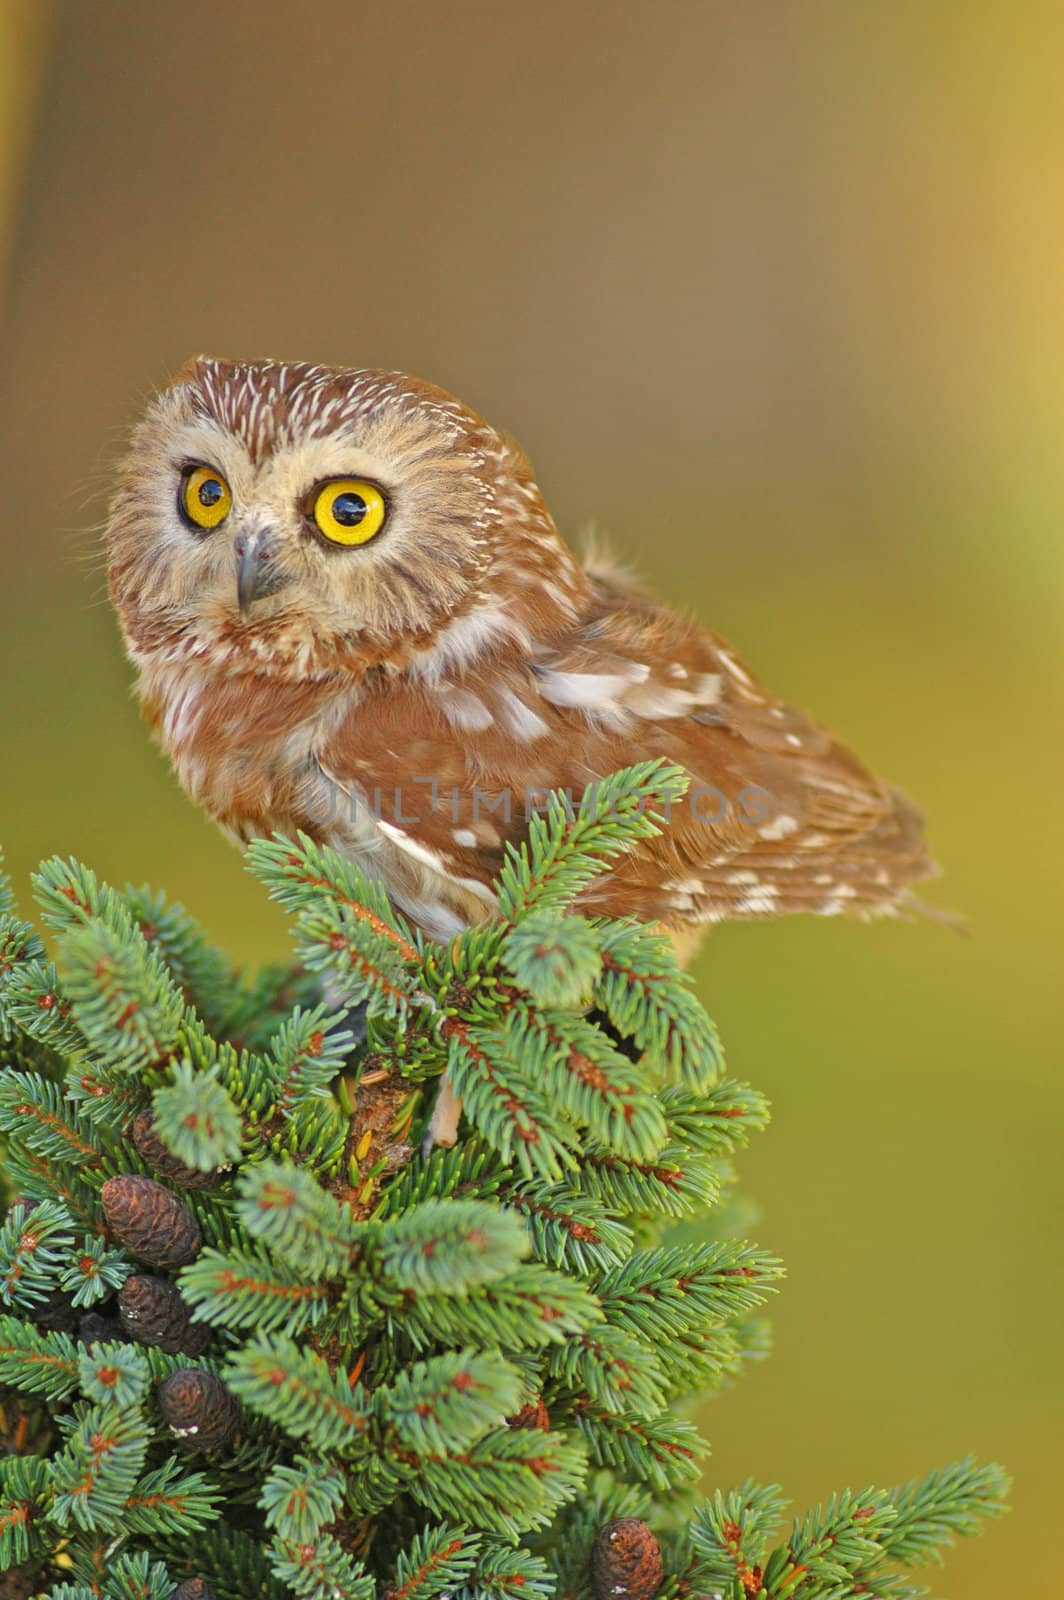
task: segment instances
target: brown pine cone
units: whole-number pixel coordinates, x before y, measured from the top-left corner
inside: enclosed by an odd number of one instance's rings
[[[210,1329],[204,1324],[191,1322],[189,1309],[176,1286],[167,1280],[144,1274],[134,1274],[125,1281],[118,1295],[118,1308],[123,1328],[133,1339],[142,1344],[157,1347],[166,1353],[196,1355],[202,1353],[209,1341]]]
[[[203,1579],[197,1577],[188,1579],[171,1591],[170,1600],[216,1600],[213,1594]]]
[[[598,1600],[653,1600],[663,1581],[663,1565],[659,1544],[647,1524],[640,1519],[629,1517],[612,1520],[601,1528],[594,1542],[591,1559],[592,1584]]]
[[[229,1443],[235,1434],[239,1415],[239,1407],[235,1398],[215,1375],[199,1368],[178,1369],[157,1387],[156,1395],[160,1409],[173,1434],[190,1450],[208,1452]]]
[[[220,1175],[219,1169],[205,1171],[189,1166],[172,1154],[156,1132],[152,1110],[146,1107],[135,1116],[128,1130],[129,1139],[144,1160],[164,1179],[183,1189],[200,1190],[215,1187]]]
[[[149,1265],[165,1269],[172,1269],[188,1263],[197,1255],[202,1243],[199,1227],[193,1214],[182,1200],[153,1179],[133,1174],[112,1177],[102,1186],[101,1199],[107,1223],[112,1232],[133,1256]]]

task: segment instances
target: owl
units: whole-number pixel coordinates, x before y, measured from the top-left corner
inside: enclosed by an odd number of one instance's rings
[[[147,719],[190,795],[237,841],[300,829],[358,862],[414,924],[439,940],[493,913],[492,880],[552,788],[578,797],[590,784],[636,761],[667,757],[691,774],[689,794],[671,809],[662,832],[622,856],[582,896],[587,913],[661,924],[682,954],[710,922],[790,914],[896,913],[912,904],[910,885],[932,872],[918,811],[815,722],[765,689],[724,640],[659,602],[608,562],[580,562],[560,538],[521,447],[441,388],[397,373],[285,362],[194,359],[150,405],[122,469],[108,524],[109,579]]]

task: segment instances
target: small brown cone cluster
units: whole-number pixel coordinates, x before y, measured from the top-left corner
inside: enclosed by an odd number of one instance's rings
[[[200,1355],[209,1341],[210,1331],[206,1324],[191,1322],[189,1309],[176,1286],[167,1280],[146,1274],[134,1274],[125,1281],[118,1295],[118,1307],[122,1328],[133,1339],[142,1344],[156,1347],[168,1354]]]
[[[198,1368],[187,1368],[176,1371],[157,1387],[156,1396],[161,1413],[176,1438],[189,1450],[209,1452],[229,1443],[235,1435],[239,1416],[237,1400],[214,1374]]]
[[[154,1267],[169,1270],[187,1264],[198,1254],[202,1241],[198,1223],[186,1203],[157,1181],[131,1173],[111,1178],[102,1187],[101,1198],[106,1221],[111,1231],[136,1259]]]
[[[628,1517],[611,1520],[599,1530],[592,1547],[591,1564],[592,1585],[597,1600],[653,1600],[663,1582],[663,1565],[659,1544],[648,1525],[639,1518]]]
[[[183,1582],[170,1592],[170,1600],[215,1600],[214,1595],[202,1578],[189,1578]]]
[[[163,1179],[181,1188],[195,1190],[212,1188],[217,1182],[220,1175],[218,1169],[203,1171],[188,1165],[173,1155],[158,1135],[151,1109],[146,1107],[139,1112],[128,1127],[128,1135],[131,1142],[148,1165]]]

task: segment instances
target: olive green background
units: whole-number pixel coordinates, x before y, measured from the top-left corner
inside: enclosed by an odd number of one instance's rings
[[[777,1353],[708,1412],[710,1486],[753,1474],[781,1480],[802,1506],[838,1486],[904,1478],[971,1448],[1016,1472],[1014,1514],[952,1558],[944,1591],[967,1600],[1054,1588],[1043,1563],[1060,1497],[1060,966],[1064,345],[1064,13],[1057,4],[785,3],[405,3],[8,2],[0,20],[0,242],[5,350],[0,408],[0,831],[19,885],[40,855],[72,850],[114,879],[150,879],[183,898],[235,955],[253,962],[284,949],[284,928],[227,845],[182,797],[139,724],[102,578],[97,536],[115,452],[146,394],[195,351],[405,368],[442,382],[524,440],[563,531],[597,524],[663,594],[726,632],[772,687],[830,722],[925,806],[945,875],[929,896],[964,913],[970,930],[798,920],[725,929],[709,940],[696,972],[738,1071],[771,1093],[776,1118],[743,1165],[762,1212],[757,1236],[786,1256],[790,1275],[776,1306]]]

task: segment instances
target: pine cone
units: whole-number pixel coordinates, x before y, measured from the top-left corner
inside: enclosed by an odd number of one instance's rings
[[[177,1587],[171,1591],[170,1600],[215,1600],[214,1595],[203,1579],[196,1577],[185,1580]]]
[[[134,1274],[125,1281],[118,1295],[118,1308],[123,1328],[133,1339],[142,1344],[157,1347],[166,1353],[196,1355],[201,1353],[209,1341],[210,1329],[204,1324],[191,1322],[189,1309],[176,1286],[167,1280],[144,1274]]]
[[[653,1600],[663,1581],[663,1565],[659,1544],[647,1524],[639,1518],[626,1517],[610,1521],[601,1528],[594,1541],[591,1559],[592,1584],[598,1600]]]
[[[136,1258],[152,1266],[167,1269],[178,1267],[193,1260],[202,1244],[199,1226],[187,1205],[170,1191],[154,1180],[138,1175],[121,1175],[107,1180],[102,1187],[101,1196],[106,1221],[114,1234]]]
[[[134,1119],[128,1130],[129,1139],[143,1159],[164,1179],[183,1189],[200,1190],[214,1187],[220,1175],[219,1169],[205,1171],[189,1166],[172,1154],[157,1133],[151,1108],[143,1108]]]
[[[216,1449],[229,1442],[235,1434],[239,1413],[237,1401],[216,1376],[198,1367],[178,1370],[160,1384],[156,1392],[160,1409],[173,1434],[189,1449],[206,1452]]]

